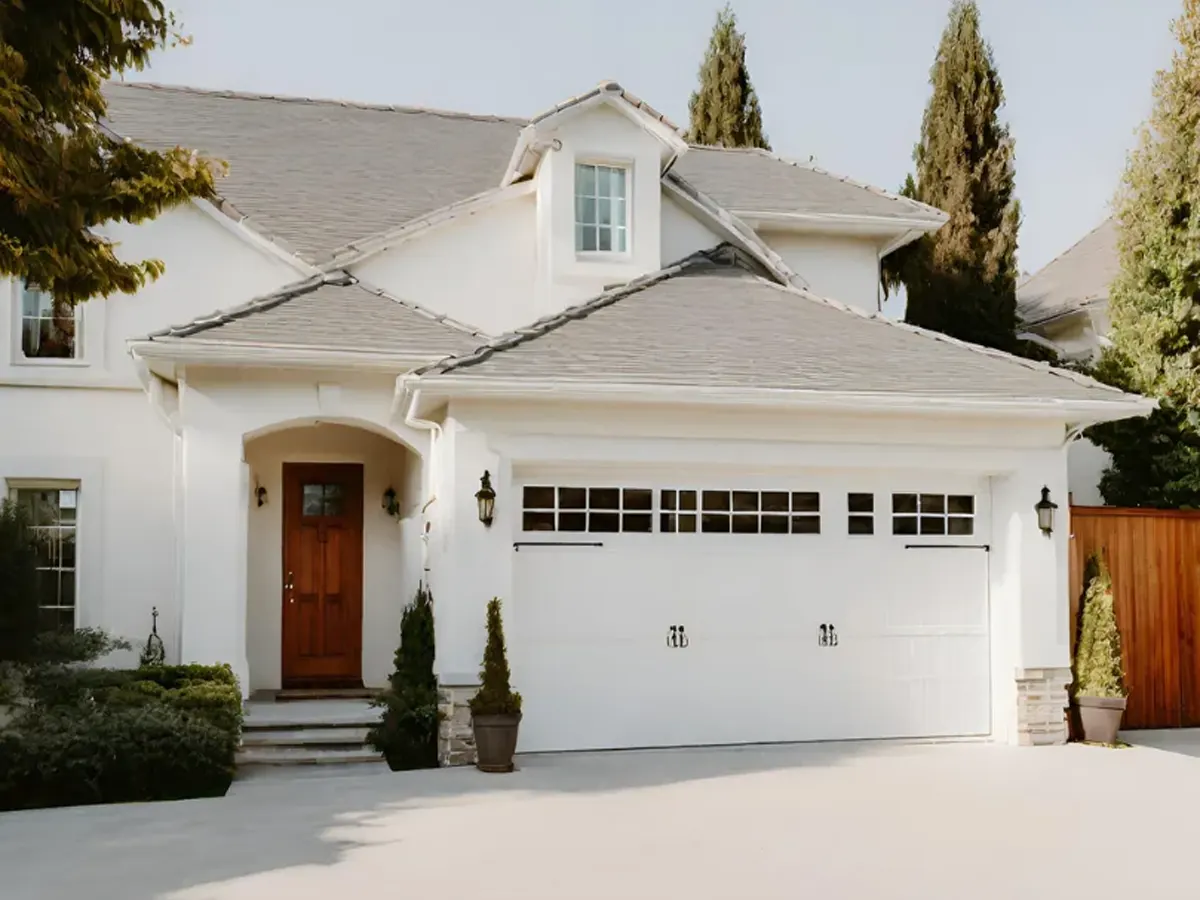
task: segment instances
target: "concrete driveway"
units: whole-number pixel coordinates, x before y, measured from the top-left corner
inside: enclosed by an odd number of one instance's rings
[[[0,896],[8,900],[85,896],[91,900],[239,900],[380,897],[549,900],[581,898],[954,898],[1182,897],[1195,895],[1195,798],[1200,798],[1200,737],[1178,732],[1123,751],[1086,747],[1020,749],[979,744],[901,745],[870,743],[528,757],[514,776],[486,776],[473,770],[279,775],[249,778],[223,799],[0,814]]]

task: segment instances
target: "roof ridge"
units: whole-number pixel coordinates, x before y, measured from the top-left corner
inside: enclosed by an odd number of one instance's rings
[[[398,297],[371,283],[365,282],[360,278],[347,273],[351,284],[360,288],[368,293],[398,304],[422,316],[472,337],[491,339],[489,333],[477,327],[453,318],[444,314],[439,314],[419,303]]]
[[[153,82],[110,80],[104,86],[189,94],[226,99],[334,106],[371,111],[434,115],[447,118],[464,119],[485,122],[501,122],[520,125],[526,125],[529,120],[519,117],[472,113],[429,107],[371,103],[333,98],[310,97],[301,95],[278,94],[203,88],[185,85],[176,85]]]
[[[587,317],[595,312],[704,262],[715,262],[720,255],[732,251],[737,257],[742,255],[739,249],[728,243],[723,243],[714,248],[698,251],[671,265],[639,277],[558,312],[540,318],[529,325],[501,335],[469,353],[446,358],[413,371],[412,375],[442,374],[482,363],[496,353],[525,343],[558,329],[569,322]]]
[[[791,285],[780,284],[759,277],[763,283],[784,292],[797,294],[808,300],[869,320],[936,340],[996,359],[1017,363],[1031,370],[1059,376],[1085,387],[1096,388],[1123,395],[1127,392],[1070,369],[1051,366],[1047,363],[1022,357],[1015,354],[962,340],[936,331],[893,319],[880,313],[869,313],[839,301],[816,294],[810,290]]]

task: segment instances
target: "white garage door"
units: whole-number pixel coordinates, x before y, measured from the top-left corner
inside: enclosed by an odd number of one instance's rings
[[[818,473],[765,477],[582,477],[544,472],[521,476],[522,524],[514,548],[514,595],[507,606],[514,682],[526,700],[519,749],[531,751],[984,734],[990,730],[986,480],[902,473],[861,475]]]

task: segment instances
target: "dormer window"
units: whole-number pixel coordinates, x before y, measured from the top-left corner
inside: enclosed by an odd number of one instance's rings
[[[74,360],[82,357],[82,336],[81,329],[83,308],[80,304],[74,307],[56,300],[49,294],[18,283],[18,289],[20,294],[21,354],[26,359]]]
[[[620,167],[597,164],[577,164],[575,182],[575,245],[578,253],[626,253],[628,249],[628,169]]]

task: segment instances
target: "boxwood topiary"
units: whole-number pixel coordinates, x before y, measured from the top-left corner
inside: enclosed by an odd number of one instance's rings
[[[481,686],[470,702],[470,708],[473,716],[492,715],[515,715],[521,712],[522,695],[511,690],[511,675],[506,653],[506,647],[501,614],[501,603],[498,597],[488,602],[487,613],[487,642],[480,676]]]

